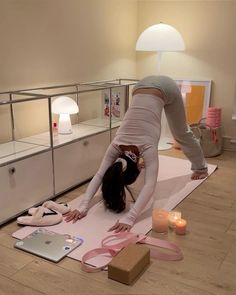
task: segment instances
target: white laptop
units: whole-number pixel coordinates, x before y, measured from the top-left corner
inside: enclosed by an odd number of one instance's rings
[[[83,239],[80,237],[72,237],[69,235],[64,235],[49,231],[45,229],[41,228],[36,230],[32,233],[23,239],[16,242],[14,247],[39,256],[55,262],[59,261],[72,251],[83,243]]]

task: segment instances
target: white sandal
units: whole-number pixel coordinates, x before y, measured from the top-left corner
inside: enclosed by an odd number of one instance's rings
[[[60,204],[53,201],[48,201],[44,202],[42,206],[49,209],[54,210],[61,213],[62,215],[67,213],[72,210],[71,209],[67,204]]]
[[[51,201],[47,201],[42,204],[42,207],[46,208],[44,209],[47,210],[47,208],[49,213],[50,211],[50,209],[57,212],[61,213],[62,215],[72,210],[71,209],[67,204],[59,204],[55,202]],[[37,212],[39,207],[33,207],[28,210],[28,214],[33,216],[38,213]]]
[[[47,209],[41,206],[40,206],[36,208],[31,208],[29,211],[33,213],[34,213],[34,215],[28,216],[21,216],[17,218],[17,222],[18,224],[36,226],[47,226],[54,225],[61,222],[63,218],[61,213],[56,212],[51,210],[47,210]]]

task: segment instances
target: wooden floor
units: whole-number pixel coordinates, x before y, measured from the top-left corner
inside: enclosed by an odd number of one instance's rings
[[[173,232],[163,237],[176,242],[184,252],[184,260],[177,262],[170,262],[152,261],[149,267],[131,287],[108,279],[106,272],[91,274],[81,271],[79,262],[66,257],[58,265],[13,248],[15,240],[10,236],[18,227],[15,220],[1,227],[0,232],[0,294],[22,294],[26,295],[47,294],[60,295],[71,294],[142,294],[179,295],[236,294],[236,182],[236,152],[225,152],[220,157],[208,159],[208,163],[217,164],[219,169],[178,206],[188,221],[188,233],[184,236],[177,236]],[[69,201],[85,191],[86,184],[60,197],[59,201]],[[180,151],[173,150],[160,153],[172,156],[183,157]],[[161,237],[156,234],[150,233],[154,236]]]

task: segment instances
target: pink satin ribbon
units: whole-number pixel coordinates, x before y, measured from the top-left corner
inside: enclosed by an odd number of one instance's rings
[[[110,260],[119,253],[122,249],[130,244],[137,244],[135,243],[145,244],[166,249],[172,253],[166,253],[155,248],[151,248],[151,257],[156,258],[162,260],[170,261],[174,261],[183,259],[183,255],[179,247],[173,243],[169,242],[170,241],[162,240],[158,239],[141,234],[137,234],[129,232],[123,232],[111,235],[110,235],[103,239],[101,243],[101,248],[97,248],[89,251],[82,257],[81,264],[82,270],[89,272],[97,272],[103,270],[107,267],[108,263],[98,267],[92,266],[86,263],[88,260],[102,254],[106,253],[110,255]]]

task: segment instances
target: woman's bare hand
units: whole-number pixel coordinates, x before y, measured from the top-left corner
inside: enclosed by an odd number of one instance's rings
[[[86,213],[82,213],[78,210],[77,209],[73,210],[63,215],[66,218],[64,219],[67,223],[68,222],[72,221],[74,223],[78,220],[86,216]]]
[[[121,232],[125,232],[125,231],[129,232],[131,228],[132,227],[128,224],[122,223],[121,224],[118,220],[115,225],[111,227],[108,231],[113,231],[114,229],[115,233]]]

